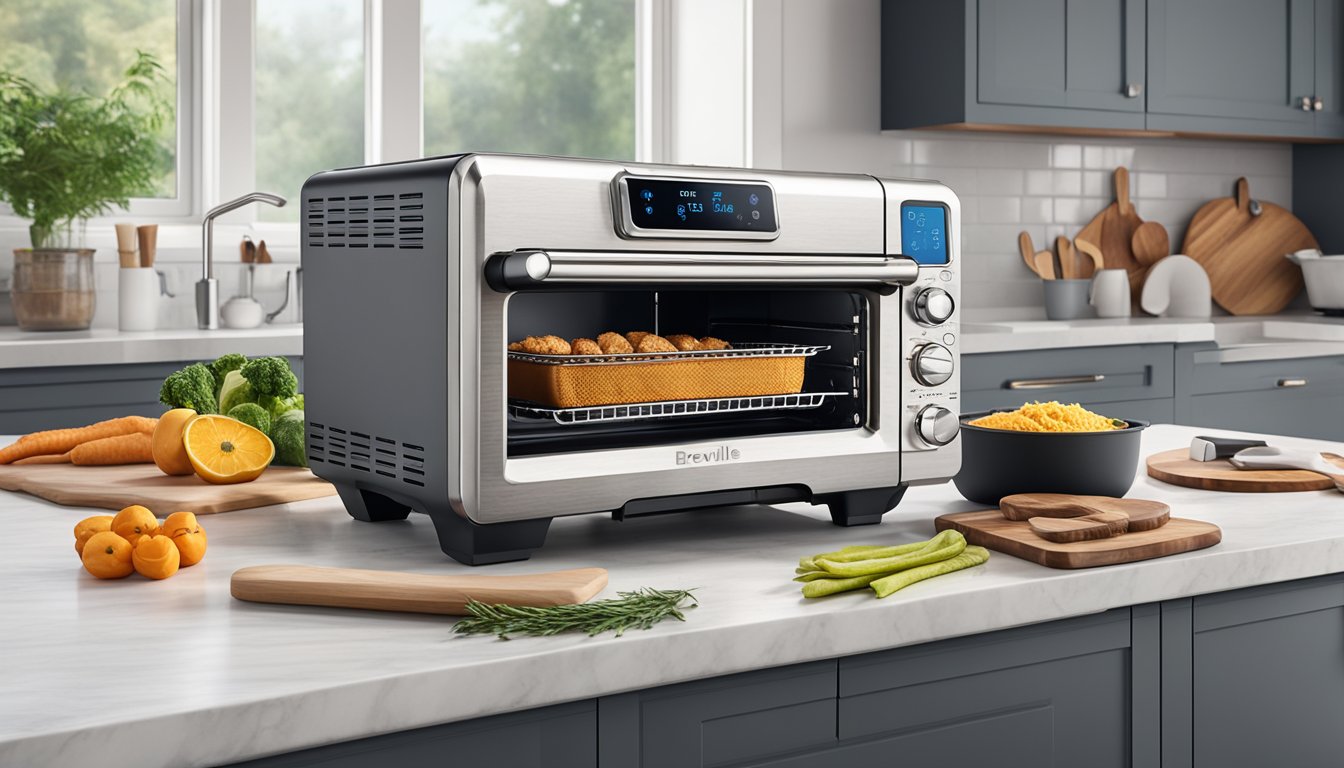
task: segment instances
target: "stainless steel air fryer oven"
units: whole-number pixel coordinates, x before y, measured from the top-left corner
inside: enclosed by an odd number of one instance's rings
[[[303,187],[303,259],[308,281],[305,345],[309,455],[314,472],[335,484],[351,516],[364,521],[403,519],[411,509],[431,515],[444,552],[469,565],[524,559],[542,545],[552,517],[605,510],[617,518],[713,506],[801,501],[828,505],[836,525],[877,523],[911,484],[943,482],[959,470],[958,396],[959,200],[938,183],[843,175],[675,166],[498,154],[465,154],[315,174]],[[799,391],[774,395],[559,407],[509,397],[511,364],[530,361],[507,346],[527,336],[594,337],[605,330],[710,336],[730,341],[737,356],[804,355]],[[598,366],[631,362],[614,357],[540,362]]]

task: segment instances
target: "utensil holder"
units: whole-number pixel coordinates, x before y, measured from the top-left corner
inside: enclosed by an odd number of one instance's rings
[[[159,283],[157,275],[153,267],[119,268],[118,301],[118,328],[123,331],[151,331],[156,329],[158,312]]]
[[[1092,309],[1089,303],[1091,280],[1067,279],[1058,279],[1054,280],[1042,280],[1046,317],[1051,320],[1068,320],[1085,318],[1092,316]]]

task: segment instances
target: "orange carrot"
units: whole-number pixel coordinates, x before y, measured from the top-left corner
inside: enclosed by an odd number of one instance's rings
[[[16,442],[0,450],[0,464],[6,464],[31,456],[66,453],[80,444],[103,438],[139,433],[147,435],[152,433],[158,419],[138,416],[126,416],[97,423],[85,427],[53,430],[28,434]]]
[[[71,463],[70,452],[60,454],[45,454],[32,456],[12,462],[15,465],[58,464]]]
[[[102,438],[79,444],[70,451],[70,459],[73,464],[81,466],[110,465],[149,463],[153,461],[151,446],[151,435],[141,432]]]

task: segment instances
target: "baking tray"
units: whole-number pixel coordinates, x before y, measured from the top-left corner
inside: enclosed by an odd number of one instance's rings
[[[508,398],[552,409],[571,409],[597,406],[728,399],[801,393],[806,359],[830,347],[824,346],[768,344],[737,344],[731,349],[657,353],[630,353],[606,355],[540,355],[517,352],[507,352]]]

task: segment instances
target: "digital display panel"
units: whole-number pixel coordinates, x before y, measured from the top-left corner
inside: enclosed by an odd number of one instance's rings
[[[752,232],[772,233],[777,231],[773,190],[764,184],[658,179],[626,177],[631,222],[639,229],[691,231]]]
[[[950,263],[947,232],[947,222],[948,214],[945,206],[934,203],[904,203],[901,208],[901,228],[902,254],[911,258],[921,265],[938,265]]]

